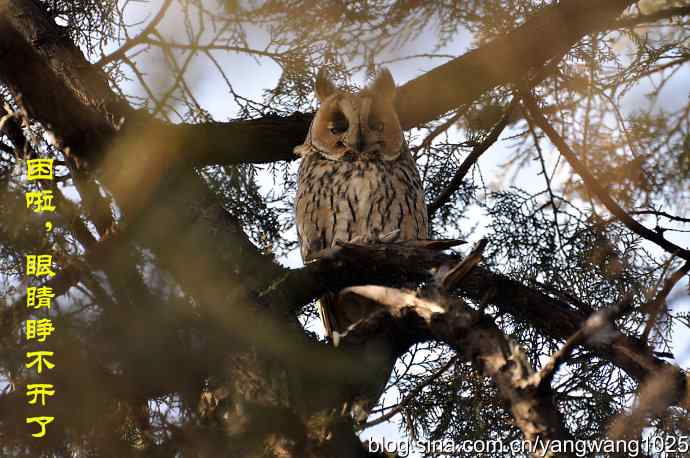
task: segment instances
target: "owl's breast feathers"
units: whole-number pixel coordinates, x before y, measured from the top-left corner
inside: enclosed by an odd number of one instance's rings
[[[344,160],[338,161],[327,159],[317,152],[305,154],[299,168],[299,178],[296,205],[296,221],[303,260],[318,257],[320,251],[333,246],[336,240],[349,241],[358,236],[375,241],[379,236],[399,230],[397,240],[425,239],[428,235],[428,222],[421,181],[412,157],[405,148],[397,159],[389,161],[379,160]]]

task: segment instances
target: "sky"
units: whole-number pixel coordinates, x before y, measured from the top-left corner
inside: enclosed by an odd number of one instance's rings
[[[280,68],[268,59],[257,60],[238,53],[215,53],[222,66],[227,70],[236,91],[248,97],[260,98],[263,90],[274,86],[280,75]],[[218,120],[232,119],[235,115],[235,107],[221,77],[208,60],[198,57],[191,65],[187,76],[201,105],[205,108]],[[660,104],[670,109],[687,103],[690,85],[690,65],[685,68],[671,81],[662,94]],[[442,63],[442,60],[420,59],[402,63],[393,63],[388,66],[396,81],[400,85]],[[505,132],[500,141],[489,150],[479,161],[484,177],[492,177],[500,164],[508,157],[508,138],[512,132]],[[686,368],[690,367],[690,330],[680,328],[674,337],[674,349],[677,355],[676,362]],[[386,57],[393,58],[429,51],[434,41],[434,34],[430,31]],[[132,22],[141,21],[143,25],[157,11],[160,1],[154,1],[149,4],[131,2],[128,15]],[[690,311],[690,300],[687,296],[688,280],[686,276],[673,291],[670,306],[678,310]],[[469,49],[469,34],[461,32],[439,52],[455,56],[461,55]],[[384,437],[394,440],[401,440],[395,425],[388,423],[368,430],[361,437],[377,440]],[[516,185],[528,190],[542,189],[542,183],[535,179],[536,165],[532,168],[527,168],[517,176]],[[631,113],[646,102],[644,94],[646,87],[640,87],[625,98],[622,108],[623,113]],[[179,30],[180,12],[172,9],[160,27],[162,34],[169,37],[177,36]],[[488,218],[473,208],[468,224],[479,224],[479,229],[473,236],[475,240],[480,238],[488,223]],[[152,73],[151,81],[158,81],[164,89],[166,78],[158,74],[159,63],[152,61],[143,64]],[[668,233],[668,238],[682,246],[690,247],[690,233]],[[302,264],[296,251],[280,261],[294,268]],[[551,165],[558,155],[553,146],[544,141],[544,152]],[[127,90],[144,95],[143,90],[134,83]],[[267,187],[274,185],[267,177],[263,184]],[[455,136],[462,134],[456,130],[450,133]],[[136,26],[130,33],[136,35]],[[364,81],[360,78],[356,82],[360,84]]]

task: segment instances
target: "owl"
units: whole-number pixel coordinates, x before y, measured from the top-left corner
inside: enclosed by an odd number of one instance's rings
[[[356,93],[337,89],[322,69],[316,77],[315,92],[320,106],[313,119],[305,143],[295,148],[295,153],[302,157],[298,175],[298,185],[295,208],[297,229],[302,258],[305,262],[318,258],[322,251],[335,245],[337,240],[375,242],[384,238],[388,241],[426,239],[428,235],[428,220],[422,185],[414,160],[408,150],[394,106],[396,87],[390,72],[385,69],[379,72],[370,86]],[[336,345],[338,336],[343,334],[350,325],[373,311],[371,303],[343,303],[333,294],[319,300],[320,315],[328,336]]]

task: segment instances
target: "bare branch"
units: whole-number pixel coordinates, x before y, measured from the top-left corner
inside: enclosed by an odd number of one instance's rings
[[[430,217],[449,200],[452,196],[460,187],[465,176],[474,164],[478,161],[482,154],[488,150],[497,140],[510,121],[517,99],[513,99],[500,120],[482,142],[474,147],[472,151],[464,160],[445,189],[427,206],[427,210]]]
[[[690,261],[687,262],[680,268],[665,279],[663,286],[653,301],[642,306],[641,309],[650,315],[642,335],[643,341],[648,341],[649,336],[657,321],[664,307],[666,299],[675,285],[686,275],[690,272]]]
[[[164,17],[167,11],[172,4],[172,0],[164,0],[163,4],[157,14],[152,20],[142,31],[137,37],[129,39],[119,48],[111,54],[102,57],[102,58],[94,64],[100,67],[116,60],[123,58],[128,51],[138,45],[146,42],[148,35],[154,31]]]
[[[656,244],[667,251],[684,259],[690,261],[690,251],[666,239],[660,234],[645,227],[630,216],[623,208],[618,205],[582,162],[577,157],[557,131],[552,127],[538,108],[536,100],[529,93],[522,93],[522,97],[533,119],[547,135],[551,141],[555,145],[577,174],[581,176],[588,191],[595,195],[600,202],[629,229],[644,238]]]

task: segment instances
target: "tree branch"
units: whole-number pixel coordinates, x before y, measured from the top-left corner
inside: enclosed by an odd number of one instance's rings
[[[642,15],[621,19],[615,23],[615,27],[631,28],[639,25],[651,23],[666,19],[670,19],[678,17],[690,15],[690,7],[687,6],[683,7],[675,7],[661,10],[650,14]]]
[[[690,260],[684,264],[684,265],[674,272],[665,280],[662,288],[654,299],[648,304],[646,304],[640,308],[650,314],[649,318],[642,334],[642,340],[647,342],[650,334],[656,323],[658,318],[662,311],[668,296],[675,285],[686,275],[690,272]]]
[[[435,282],[435,275],[459,263],[458,256],[441,253],[458,241],[417,241],[367,245],[346,243],[317,260],[300,269],[290,270],[261,295],[261,302],[281,308],[295,311],[312,300],[328,292],[335,292],[351,286],[366,284],[377,284],[395,287],[408,285],[412,282]],[[529,324],[551,338],[566,340],[582,329],[588,317],[582,312],[586,307],[576,302],[567,303],[552,297],[537,289],[525,286],[516,281],[477,266],[462,279],[457,287],[463,296],[483,304],[492,304],[504,313],[508,313]],[[669,365],[655,357],[650,349],[641,341],[613,330],[606,340],[587,341],[584,346],[595,355],[612,363],[621,368],[640,383]],[[680,382],[672,388],[681,404],[690,406],[687,388]]]
[[[549,123],[539,109],[536,101],[529,93],[523,93],[522,98],[534,120],[547,135],[576,173],[582,178],[586,188],[620,221],[633,232],[659,246],[665,250],[686,260],[690,261],[690,251],[666,239],[659,233],[649,229],[638,222],[616,203],[610,195],[591,173],[586,166],[569,147],[564,140]]]
[[[631,211],[630,214],[633,215],[653,215],[659,217],[664,217],[672,221],[675,221],[683,223],[690,223],[690,218],[685,218],[667,213],[668,212],[653,210],[639,210],[635,211]]]
[[[430,71],[400,87],[396,98],[397,108],[404,129],[426,123],[451,110],[474,100],[489,89],[503,84],[520,82],[531,70],[539,69],[553,58],[563,54],[584,36],[606,29],[629,6],[636,0],[564,0],[554,5],[542,8],[523,24],[513,31]]]
[[[124,119],[124,128],[135,131],[150,123],[143,114],[135,112],[111,93],[101,69],[87,62],[76,48],[70,49],[60,45],[59,30],[42,15],[37,4],[23,0],[3,0],[0,4],[0,15],[24,35],[28,43],[42,43],[34,49],[44,59],[37,59],[25,46],[20,56],[14,39],[0,45],[0,52],[8,62],[22,62],[20,75],[12,75],[13,65],[0,69],[0,78],[32,101],[36,119],[59,132],[64,145],[80,151],[81,159],[86,160],[88,152],[99,148],[111,136],[107,134]],[[569,0],[544,8],[514,31],[443,65],[401,86],[397,98],[397,107],[403,127],[408,128],[428,122],[461,105],[471,102],[493,87],[511,82],[518,82],[531,70],[539,68],[554,57],[561,55],[583,36],[604,29],[634,0],[613,0],[603,3],[597,0]],[[240,122],[170,125],[158,125],[162,135],[175,139],[178,147],[156,159],[155,163],[174,163],[178,161],[195,164],[252,162],[259,163],[295,159],[291,149],[304,140],[312,114],[282,118],[270,117]],[[35,92],[36,81],[54,93],[71,92],[71,96],[46,98]],[[105,113],[110,125],[103,125],[101,116],[94,116],[94,110]],[[11,38],[13,34],[3,32],[3,36]],[[89,99],[95,95],[101,99]]]
[[[449,201],[452,196],[460,187],[465,176],[474,164],[478,161],[482,154],[488,150],[497,140],[509,123],[515,106],[516,99],[514,98],[502,117],[483,141],[474,147],[472,151],[463,161],[447,186],[432,202],[427,205],[427,210],[429,217],[433,217],[434,213]]]
[[[152,20],[142,31],[137,37],[129,39],[119,48],[117,50],[110,54],[101,58],[96,64],[97,66],[101,67],[106,64],[122,58],[129,50],[136,46],[145,42],[149,34],[151,34],[162,20],[172,3],[172,0],[164,0],[163,4],[157,14]]]
[[[524,353],[515,342],[507,338],[489,317],[465,305],[463,301],[451,298],[434,291],[423,296],[413,292],[378,286],[353,286],[342,291],[341,295],[353,294],[367,298],[385,306],[388,313],[408,331],[413,322],[421,332],[450,345],[464,361],[471,362],[477,370],[494,381],[502,398],[508,402],[516,424],[522,431],[526,439],[538,445],[535,440],[548,441],[573,439],[564,427],[561,415],[554,406],[553,394],[550,387],[533,383],[531,378],[535,374]],[[366,329],[371,323],[360,322],[349,332],[354,334]],[[549,450],[537,448],[532,456],[553,456]],[[372,316],[368,321],[375,320],[377,316]]]
[[[550,386],[552,380],[560,366],[567,361],[576,347],[583,344],[588,340],[595,337],[599,333],[606,329],[611,330],[616,319],[620,317],[623,313],[629,310],[632,304],[633,297],[629,294],[619,305],[593,313],[585,322],[579,330],[568,339],[563,347],[552,356],[536,375],[533,383],[544,386]]]

